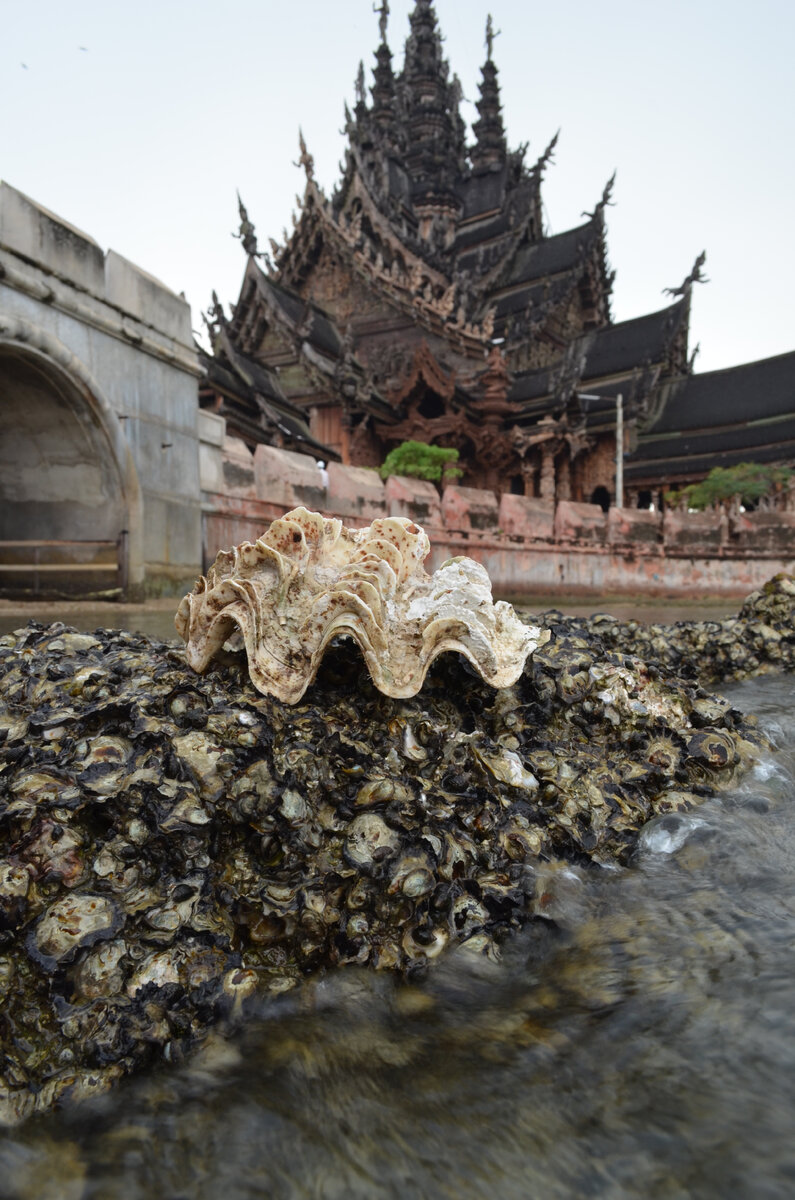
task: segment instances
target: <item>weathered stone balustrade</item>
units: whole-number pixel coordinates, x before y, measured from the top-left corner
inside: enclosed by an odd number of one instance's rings
[[[204,410],[200,415],[201,469],[205,565],[212,561],[218,550],[258,536],[274,518],[299,505],[339,517],[348,525],[362,527],[383,516],[404,516],[426,527],[432,542],[431,569],[454,554],[467,554],[486,565],[499,595],[633,593],[687,595],[744,595],[778,571],[795,569],[795,513],[757,511],[728,518],[722,513],[657,512],[627,508],[603,510],[596,505],[568,501],[554,502],[506,493],[499,500],[494,493],[455,484],[445,487],[441,496],[433,483],[395,476],[383,482],[375,469],[331,463],[324,470],[309,456],[260,444],[253,455],[241,440],[226,436],[224,419]]]

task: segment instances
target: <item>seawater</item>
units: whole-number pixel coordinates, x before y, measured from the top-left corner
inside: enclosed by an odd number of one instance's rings
[[[362,970],[343,970],[272,1001],[238,1030],[216,1035],[197,1056],[133,1079],[98,1101],[38,1119],[0,1137],[0,1196],[41,1200],[265,1200],[388,1200],[575,1198],[790,1197],[795,1193],[795,724],[792,677],[768,676],[724,689],[736,707],[756,714],[777,748],[733,789],[685,816],[659,819],[644,828],[634,862],[622,870],[562,870],[549,873],[544,919],[533,921],[494,964],[460,949],[409,985]]]

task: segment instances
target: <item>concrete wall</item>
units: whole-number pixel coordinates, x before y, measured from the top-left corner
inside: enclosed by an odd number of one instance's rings
[[[74,538],[125,533],[129,594],[178,591],[195,576],[201,562],[201,521],[197,386],[200,370],[192,339],[189,305],[158,281],[113,251],[106,253],[89,237],[3,182],[0,186],[0,386],[4,400],[0,417],[0,496],[6,515],[0,538]]]
[[[442,497],[430,483],[392,476],[384,485],[374,471],[334,464],[324,476],[311,457],[259,446],[255,457],[242,444],[223,437],[223,420],[212,416],[202,437],[204,532],[204,563],[209,566],[218,551],[245,540],[255,540],[275,518],[300,503],[359,527],[383,516],[404,516],[425,526],[433,546],[427,568],[434,569],[451,556],[466,554],[487,566],[497,595],[513,597],[626,594],[742,597],[779,571],[795,569],[795,517],[788,514],[751,513],[731,523],[717,514],[656,513],[630,509],[610,509],[606,515],[599,506],[567,502],[560,504],[505,494],[498,503],[493,492],[448,486]],[[238,489],[223,491],[235,477]]]

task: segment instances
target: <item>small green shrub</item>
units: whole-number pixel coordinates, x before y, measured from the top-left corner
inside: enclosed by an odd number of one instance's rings
[[[463,472],[453,465],[459,458],[459,450],[452,448],[446,448],[415,441],[407,441],[391,450],[380,469],[381,478],[385,479],[391,475],[406,476],[435,482],[452,480],[461,476]]]

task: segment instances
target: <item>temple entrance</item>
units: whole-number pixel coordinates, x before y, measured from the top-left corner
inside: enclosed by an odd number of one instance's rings
[[[42,354],[8,343],[0,345],[0,591],[7,595],[114,595],[125,590],[127,561],[127,511],[122,480],[107,430],[84,385]]]
[[[605,513],[610,508],[610,495],[607,489],[603,486],[598,486],[593,490],[590,501],[591,504],[599,505]]]

